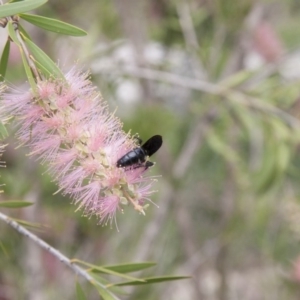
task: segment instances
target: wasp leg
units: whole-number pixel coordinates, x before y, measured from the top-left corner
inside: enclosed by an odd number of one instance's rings
[[[133,135],[133,139],[136,140],[138,145],[141,145],[142,144],[142,140],[143,139],[139,138],[138,134],[134,134],[136,135]]]
[[[126,172],[128,170],[134,170],[140,168],[144,168],[144,170],[146,170],[151,167],[154,166],[154,163],[150,161],[146,161],[145,163],[139,163],[132,166],[130,166],[127,168],[125,168]]]

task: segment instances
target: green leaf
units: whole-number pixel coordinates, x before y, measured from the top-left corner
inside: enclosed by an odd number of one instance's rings
[[[33,90],[34,92],[36,89],[36,84],[34,80],[33,75],[29,66],[28,62],[26,58],[23,50],[18,39],[15,31],[11,22],[9,22],[8,25],[8,30],[10,38],[11,38],[16,45],[18,45],[21,55],[23,63],[23,64],[29,83]]]
[[[13,26],[11,22],[8,22],[8,32],[10,37],[13,41],[19,48],[21,55],[26,75],[28,79],[28,81],[34,92],[36,89],[36,84],[35,82],[30,68],[26,57],[25,56],[24,52],[21,46],[15,31]]]
[[[0,207],[11,208],[17,208],[30,206],[34,204],[35,203],[24,201],[0,201]]]
[[[33,74],[29,65],[27,58],[26,58],[23,50],[22,47],[18,47],[20,48],[20,52],[22,57],[23,64],[28,81],[33,91],[36,91],[36,82],[33,76]],[[21,34],[28,39],[31,40],[30,36],[29,35],[23,27],[19,24],[18,28]]]
[[[168,281],[172,281],[192,278],[188,276],[162,276],[160,277],[143,278],[144,280],[144,282],[136,281],[130,281],[118,283],[111,284],[110,286],[122,286],[139,285],[150,284],[163,282]]]
[[[87,299],[79,283],[77,281],[76,284],[76,294],[77,300],[85,300]]]
[[[227,160],[235,164],[240,164],[240,162],[239,153],[232,147],[228,144],[227,140],[223,135],[223,134],[218,131],[217,128],[213,128],[210,133],[207,140],[208,140],[209,145],[214,151]]]
[[[32,40],[30,36],[27,32],[20,23],[19,25],[18,23],[18,28],[21,34],[27,38],[27,39]]]
[[[94,284],[102,284],[102,287],[111,285],[111,281],[110,281],[105,278],[104,278],[97,274],[93,273],[89,273],[93,278],[95,280]],[[128,297],[128,293],[123,290],[122,287],[121,287],[114,286],[109,288],[109,291],[115,294],[122,295],[127,295]]]
[[[131,279],[139,281],[144,281],[141,279],[139,279],[132,276],[126,275],[104,268],[105,267],[93,266],[91,264],[91,268],[90,272],[101,273],[109,274],[112,275],[124,278]]]
[[[103,268],[120,273],[128,273],[138,271],[155,266],[157,264],[153,262],[143,262],[141,263],[130,263],[117,265],[103,266]]]
[[[0,80],[4,79],[5,77],[6,72],[8,63],[10,48],[10,40],[8,39],[3,50],[0,60]]]
[[[238,86],[242,84],[246,81],[253,76],[253,71],[246,70],[242,70],[232,75],[227,77],[223,80],[218,83],[220,86],[228,88],[233,88]]]
[[[8,133],[6,128],[4,124],[1,122],[0,123],[0,139],[4,139],[4,138],[8,137]]]
[[[64,75],[54,62],[50,59],[48,55],[46,54],[37,46],[31,41],[27,38],[25,37],[24,39],[27,46],[35,60],[41,64],[47,71],[48,72],[44,74],[47,76],[50,74],[56,78],[60,78],[64,80]]]
[[[11,218],[11,219],[24,226],[25,227],[33,229],[39,229],[39,231],[42,231],[44,226],[45,227],[47,227],[39,223],[28,222],[28,221],[23,220],[15,218]]]
[[[290,160],[292,155],[292,148],[290,144],[282,143],[278,144],[277,146],[276,144],[277,150],[277,166],[279,173],[281,173],[285,172],[289,165]]]
[[[7,260],[8,259],[9,259],[10,256],[5,247],[3,243],[0,241],[0,248],[4,254]]]
[[[37,68],[45,77],[50,78],[52,75],[49,69],[48,69],[43,65],[35,59],[32,56],[32,59],[34,62]]]
[[[77,27],[72,25],[55,19],[29,14],[20,14],[20,17],[30,23],[39,27],[43,29],[61,34],[63,34],[73,36],[82,36],[87,35],[87,32]]]
[[[259,169],[254,173],[253,180],[253,185],[257,194],[261,195],[267,192],[277,185],[273,184],[275,183],[278,176],[277,163],[278,158],[277,155],[277,147],[274,147],[274,141],[270,133],[267,134],[268,138],[265,141],[262,163]]]
[[[22,49],[20,49],[20,51],[22,59],[23,64],[28,81],[33,91],[36,91],[37,87],[30,67],[24,53]]]
[[[46,0],[25,0],[27,1],[23,1],[12,3],[7,3],[3,5],[0,6],[0,18],[8,17],[13,15],[22,13],[33,10],[34,9],[46,3],[48,1]]]
[[[107,289],[103,289],[103,288],[94,283],[92,284],[95,286],[103,300],[119,300],[119,298],[117,297],[109,291]]]
[[[125,278],[136,281],[144,281],[132,276],[126,275],[107,269],[104,267],[97,266],[77,259],[72,259],[72,262],[75,262],[80,263],[91,268],[90,272],[99,272],[116,276],[123,278]]]
[[[9,36],[13,41],[14,43],[20,47],[20,44],[16,34],[14,28],[12,24],[12,22],[8,22],[8,26],[7,24]],[[1,5],[0,7],[1,9]]]

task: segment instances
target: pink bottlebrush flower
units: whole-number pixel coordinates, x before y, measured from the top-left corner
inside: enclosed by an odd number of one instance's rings
[[[265,21],[260,21],[256,26],[253,33],[253,44],[256,51],[263,57],[266,62],[277,62],[282,56],[284,52],[284,48],[279,37],[273,27],[269,23]]]
[[[137,147],[135,139],[124,133],[120,120],[108,111],[106,104],[87,77],[87,74],[72,69],[66,76],[66,82],[59,80],[44,80],[37,83],[37,90],[19,94],[15,91],[8,91],[1,96],[0,117],[7,119],[8,115],[15,119],[19,128],[16,134],[22,145],[27,145],[30,149],[30,154],[48,165],[48,168],[64,195],[70,195],[79,209],[83,209],[84,215],[95,215],[100,219],[99,223],[112,223],[116,213],[123,206],[129,203],[139,212],[144,213],[143,207],[144,203],[152,192],[153,178],[143,176],[148,167],[144,164],[123,168],[117,167],[117,161],[128,152]]]
[[[5,150],[5,147],[8,145],[0,144],[0,158],[1,158]],[[4,161],[0,160],[0,167],[4,167],[6,166]],[[0,190],[1,193],[3,191],[1,190]],[[3,184],[0,185],[1,186],[3,186]],[[1,86],[0,89],[1,91]]]

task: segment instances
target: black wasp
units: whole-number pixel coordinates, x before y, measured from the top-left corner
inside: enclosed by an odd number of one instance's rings
[[[162,143],[162,136],[158,135],[154,135],[148,140],[140,147],[135,148],[120,158],[117,162],[117,167],[129,167],[135,165],[137,167],[141,166],[145,166],[146,169],[154,165],[151,161],[146,161],[147,157],[151,156],[161,147]]]

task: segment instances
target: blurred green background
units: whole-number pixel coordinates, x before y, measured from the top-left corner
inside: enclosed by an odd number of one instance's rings
[[[17,144],[11,137],[3,159],[8,167],[1,169],[1,182],[5,183],[2,199],[21,199],[37,202],[33,207],[16,210],[2,210],[10,216],[46,225],[37,234],[69,257],[75,257],[96,264],[115,264],[124,262],[157,261],[157,267],[142,275],[191,275],[192,279],[128,289],[121,299],[139,300],[176,299],[222,300],[299,299],[300,295],[300,97],[300,2],[296,0],[245,0],[241,1],[221,0],[160,0],[68,1],[50,0],[47,5],[37,10],[38,14],[59,19],[85,29],[89,34],[85,37],[75,38],[49,33],[22,23],[31,34],[33,39],[64,71],[76,64],[91,71],[93,80],[110,106],[123,121],[125,130],[138,133],[144,141],[154,134],[161,134],[165,140],[163,146],[153,158],[158,163],[150,172],[153,177],[161,174],[155,187],[158,191],[152,199],[160,208],[151,204],[145,217],[128,208],[117,216],[119,230],[97,225],[97,220],[82,217],[68,198],[55,193],[56,187],[41,165],[26,156],[26,149],[15,149]],[[2,223],[0,229],[0,300],[25,299],[34,300],[75,299],[75,276],[52,257]],[[17,48],[11,51],[8,81],[18,88],[24,85],[25,77]],[[99,299],[95,291],[89,286],[83,286],[90,299]],[[0,29],[1,49],[6,41],[6,29]]]

